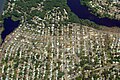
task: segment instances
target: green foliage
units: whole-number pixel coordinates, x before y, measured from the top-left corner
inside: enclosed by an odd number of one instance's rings
[[[65,73],[60,71],[58,73],[58,78],[61,78]]]
[[[74,80],[82,80],[82,78],[80,77],[78,77]]]
[[[78,20],[80,20],[74,13],[70,12],[68,14],[69,18],[68,22],[79,23],[80,21]]]
[[[80,0],[80,3],[83,5],[87,5],[88,6],[90,1],[92,0]]]
[[[92,27],[96,29],[100,29],[99,30],[101,29],[100,25],[98,25],[91,21],[86,19],[87,20],[80,19],[80,24],[90,27]]]

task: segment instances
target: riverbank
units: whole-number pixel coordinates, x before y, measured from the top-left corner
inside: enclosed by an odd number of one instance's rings
[[[81,3],[80,0],[73,1],[71,0],[67,0],[67,3],[72,12],[77,15],[80,19],[88,20],[95,23],[95,24],[109,27],[116,27],[114,26],[120,27],[120,21],[119,20],[111,19],[106,17],[104,18],[100,18],[100,17],[93,14],[91,12],[89,9],[89,7],[79,4]]]
[[[4,30],[3,24],[4,22],[4,18],[3,20],[2,15],[6,1],[7,0],[0,0],[0,45],[2,42],[1,34]]]
[[[10,16],[9,18],[5,18],[4,20],[3,27],[4,25],[4,29],[2,33],[1,34],[2,42],[4,42],[4,40],[8,34],[10,34],[12,32],[19,26],[20,22],[21,21],[13,21]]]
[[[112,19],[120,20],[120,16],[119,11],[120,13],[119,9],[120,5],[119,7],[120,3],[120,2],[116,0],[115,1],[111,0],[112,1],[108,0],[104,0],[100,1],[96,0],[97,1],[91,0],[82,0],[80,1],[82,5],[89,7],[89,8],[91,11],[91,13],[102,18],[106,17]]]

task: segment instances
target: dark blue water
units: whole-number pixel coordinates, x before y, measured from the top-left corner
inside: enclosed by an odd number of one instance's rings
[[[4,27],[4,30],[1,35],[1,36],[3,40],[2,42],[4,42],[5,37],[9,34],[15,30],[13,29],[15,29],[19,26],[20,22],[21,21],[14,21],[9,17],[10,18],[5,18],[4,21],[4,25],[3,23]]]
[[[96,16],[89,12],[91,11],[87,9],[89,8],[80,4],[80,0],[67,0],[67,3],[73,13],[74,12],[79,18],[83,19],[87,19],[96,23],[97,24],[106,26],[111,27],[116,26],[120,27],[120,21],[118,20],[111,19],[107,18],[100,18]],[[15,30],[13,29],[15,29],[19,26],[20,22],[21,21],[12,21],[10,17],[9,18],[5,18],[4,21],[4,29],[6,29],[2,32],[1,36],[3,40],[2,42],[4,42],[5,37],[9,34]]]
[[[97,24],[110,27],[116,26],[120,27],[120,20],[116,20],[107,18],[99,18],[99,17],[94,15],[94,13],[93,15],[89,9],[88,11],[88,7],[85,6],[80,4],[80,0],[67,0],[67,3],[73,13],[74,13],[81,19],[87,19],[96,23]]]

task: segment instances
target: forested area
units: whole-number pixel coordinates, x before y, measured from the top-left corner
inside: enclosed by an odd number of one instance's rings
[[[14,6],[13,10],[6,10],[9,11],[5,13],[3,17],[2,15],[3,18],[12,17],[12,18],[14,21],[17,20],[21,20],[22,16],[24,17],[25,21],[28,21],[26,22],[31,23],[31,19],[35,16],[37,16],[43,19],[46,13],[51,10],[55,7],[60,7],[61,10],[65,9],[68,13],[68,15],[69,19],[64,22],[60,22],[62,23],[66,23],[65,24],[69,22],[75,23],[79,23],[84,25],[94,27],[98,29],[98,26],[94,23],[88,20],[79,19],[70,9],[67,4],[67,0],[21,0],[15,1],[11,0],[13,1],[9,1],[5,4],[10,3],[11,3],[11,4],[5,6],[5,11],[9,5],[10,6],[12,7],[12,3],[13,4],[14,4]],[[35,9],[35,8],[42,9],[42,11],[40,10]],[[89,0],[86,0],[87,3]]]

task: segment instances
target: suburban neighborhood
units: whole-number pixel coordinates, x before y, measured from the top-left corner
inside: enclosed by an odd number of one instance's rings
[[[48,0],[37,0],[42,2],[36,4],[38,5],[33,7],[31,7],[29,13],[21,10],[24,10],[22,9],[23,8],[17,5],[17,0],[9,0],[14,2],[8,2],[8,6],[7,8],[3,13],[3,15],[13,11],[15,6],[20,9],[17,10],[17,13],[23,14],[20,18],[21,22],[19,26],[11,33],[5,38],[5,42],[1,45],[0,50],[0,80],[119,80],[120,78],[120,33],[107,32],[100,30],[95,29],[89,26],[87,26],[69,21],[70,17],[67,8],[63,8],[56,6],[51,9],[47,9],[44,13],[45,4],[44,3]],[[35,12],[33,16],[33,11],[36,11],[35,10],[39,11],[42,16],[42,11],[45,15],[42,17],[36,13]],[[14,17],[13,18],[14,20],[18,20],[18,18]],[[20,0],[24,2],[28,0]]]
[[[89,8],[92,9],[94,14],[96,14],[102,17],[108,17],[113,19],[117,19],[120,20],[120,5],[119,7],[120,3],[120,0],[81,0],[83,3],[84,4],[91,7]]]

